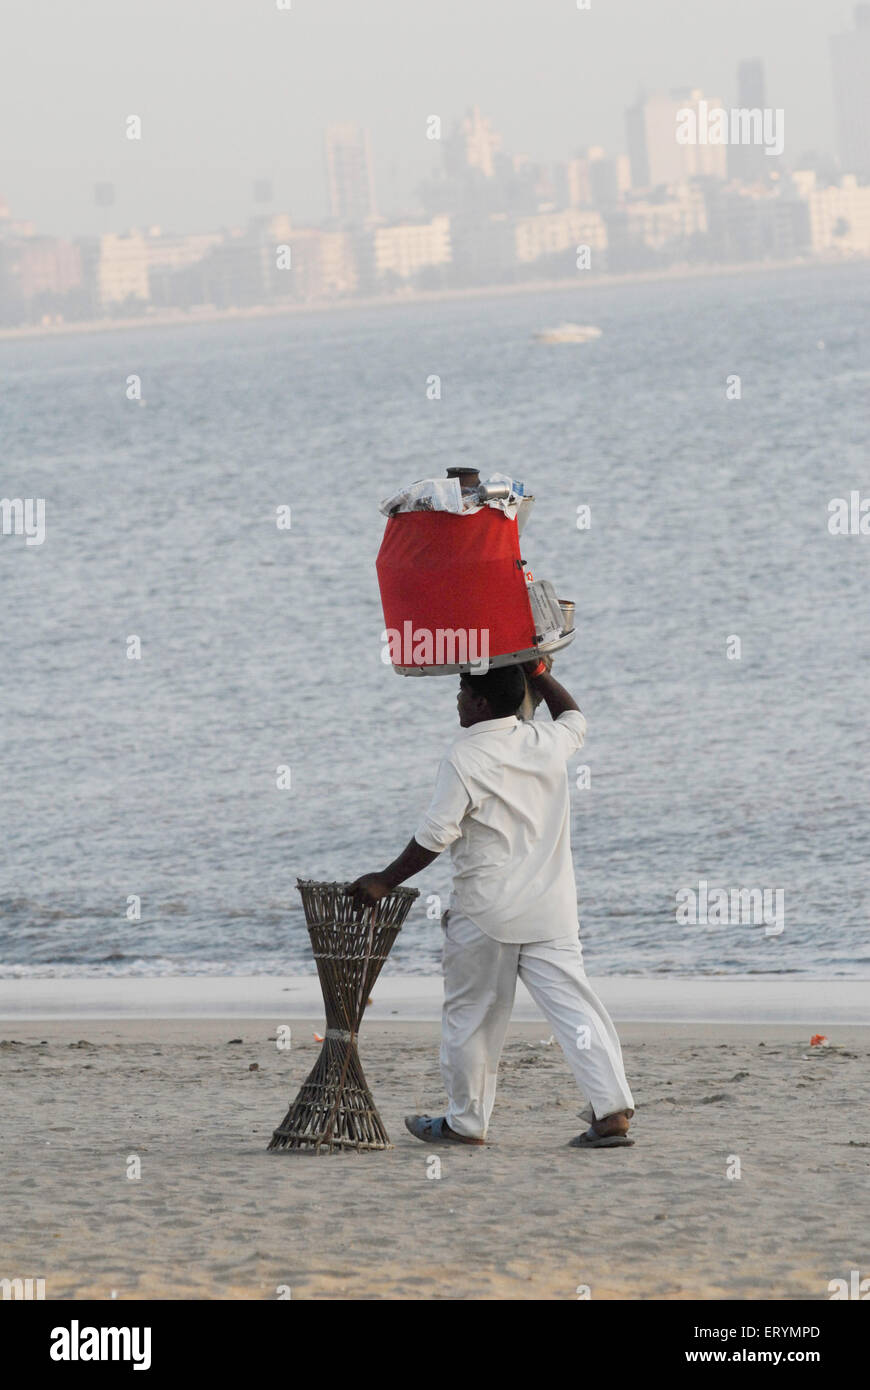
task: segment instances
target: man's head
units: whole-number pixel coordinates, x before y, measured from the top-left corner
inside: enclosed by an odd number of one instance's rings
[[[457,702],[460,725],[465,728],[482,721],[500,718],[515,714],[522,703],[525,693],[525,681],[521,669],[516,666],[506,666],[489,670],[483,675],[462,674],[460,678],[460,687]]]

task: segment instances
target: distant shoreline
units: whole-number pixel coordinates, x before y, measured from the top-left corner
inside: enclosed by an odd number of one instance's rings
[[[430,291],[414,291],[394,295],[320,300],[303,304],[287,303],[226,309],[208,308],[191,312],[179,310],[123,319],[95,319],[44,325],[29,325],[0,329],[0,340],[23,340],[152,328],[183,327],[360,309],[385,308],[472,299],[497,298],[572,289],[611,288],[633,284],[677,282],[800,269],[853,268],[870,264],[870,257],[852,257],[848,259],[800,258],[782,261],[745,262],[698,267],[685,265],[664,269],[608,274],[580,279],[568,278]]]

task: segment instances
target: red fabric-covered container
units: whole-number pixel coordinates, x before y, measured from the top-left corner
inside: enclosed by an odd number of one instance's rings
[[[535,630],[520,553],[517,523],[497,508],[487,507],[469,515],[423,511],[399,513],[389,518],[376,563],[392,665],[407,674],[449,672],[487,657],[489,664],[509,664],[512,658],[527,659],[535,651]],[[463,660],[462,640],[467,643]]]

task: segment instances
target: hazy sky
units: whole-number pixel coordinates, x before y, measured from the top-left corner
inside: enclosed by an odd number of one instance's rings
[[[760,56],[766,62],[769,104],[785,108],[786,158],[812,148],[831,150],[834,143],[828,36],[851,25],[851,0],[591,0],[591,10],[577,10],[576,0],[292,0],[291,10],[278,10],[276,0],[2,0],[0,31],[0,191],[16,217],[35,220],[39,230],[65,235],[156,224],[167,230],[200,230],[244,223],[253,210],[253,179],[272,179],[275,207],[304,222],[326,215],[321,132],[330,120],[352,120],[371,128],[379,209],[389,215],[414,208],[414,189],[439,160],[439,145],[424,138],[426,116],[438,113],[446,124],[475,102],[503,134],[506,150],[546,160],[568,157],[580,144],[595,143],[624,152],[624,110],[640,88],[696,85],[728,104],[736,99],[735,68],[740,58]],[[93,184],[114,181],[117,203],[108,213],[93,205]],[[143,119],[142,141],[127,140],[124,120],[131,113]]]

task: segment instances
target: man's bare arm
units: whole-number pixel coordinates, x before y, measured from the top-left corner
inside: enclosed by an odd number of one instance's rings
[[[539,663],[535,662],[524,663],[523,668],[531,685],[543,698],[551,715],[554,720],[567,711],[572,710],[579,711],[579,707],[567,690],[556,680],[549,671],[535,677],[530,674]]]
[[[413,837],[398,857],[383,871],[381,876],[388,883],[388,891],[401,884],[408,878],[413,876],[427,867],[438,857],[438,853],[424,848]]]
[[[356,880],[345,891],[352,896],[357,907],[367,906],[375,903],[393,889],[428,866],[438,857],[438,853],[425,849],[413,837],[398,857],[382,871],[363,875]]]

